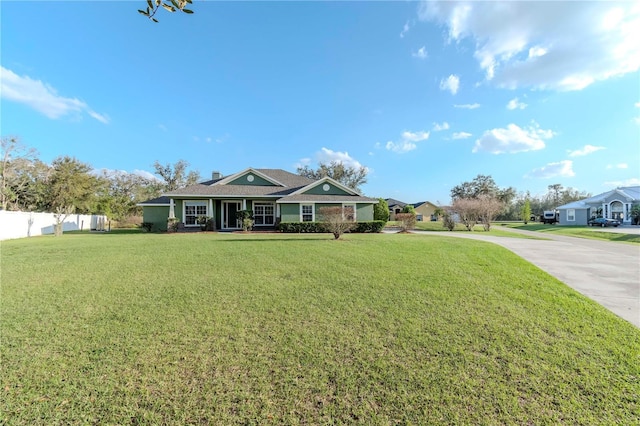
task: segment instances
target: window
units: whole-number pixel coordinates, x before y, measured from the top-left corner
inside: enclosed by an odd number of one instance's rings
[[[274,203],[254,203],[253,208],[254,222],[256,226],[267,225],[273,225],[275,222],[274,207]]]
[[[301,205],[301,218],[302,222],[313,222],[314,220],[314,206],[312,205]]]
[[[575,221],[575,209],[567,209],[567,221],[571,222],[574,221]]]
[[[356,206],[353,204],[346,204],[348,205],[343,205],[343,216],[346,221],[355,222],[356,220]]]
[[[198,225],[196,220],[198,216],[207,216],[207,205],[206,201],[184,201],[184,222],[185,226],[196,226]]]

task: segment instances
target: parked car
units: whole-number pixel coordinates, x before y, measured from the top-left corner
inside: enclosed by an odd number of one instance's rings
[[[594,218],[588,221],[588,225],[593,226],[599,226],[604,227],[611,226],[616,227],[620,225],[619,221],[614,219],[610,219],[599,217],[601,218]]]

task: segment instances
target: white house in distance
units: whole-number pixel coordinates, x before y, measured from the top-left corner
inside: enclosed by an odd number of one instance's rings
[[[627,225],[631,224],[631,207],[635,204],[640,204],[640,186],[633,186],[629,187],[620,187],[615,189],[583,200],[573,202],[557,207],[559,214],[559,225],[587,225],[588,220],[594,217],[601,217],[619,220],[623,224]]]

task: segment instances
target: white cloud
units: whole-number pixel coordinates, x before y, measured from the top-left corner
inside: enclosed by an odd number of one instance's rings
[[[511,110],[518,109],[525,109],[528,105],[525,103],[519,101],[517,97],[508,102],[507,107],[507,109]]]
[[[616,187],[640,186],[640,179],[638,178],[631,178],[626,180],[618,181],[609,181],[604,183],[605,186]]]
[[[628,164],[624,163],[618,163],[620,164],[612,165],[610,164],[606,166],[606,169],[626,169],[628,168]]]
[[[96,113],[84,102],[76,98],[69,98],[58,95],[56,90],[49,85],[39,80],[34,80],[27,76],[19,76],[10,70],[0,66],[0,91],[2,98],[12,101],[24,104],[52,119],[57,119],[70,114],[78,114],[85,112],[95,119],[106,124],[110,121],[107,115]]]
[[[446,78],[447,79],[442,79],[439,86],[441,90],[446,90],[450,91],[452,95],[454,95],[458,92],[460,81],[459,82],[459,77],[453,74]]]
[[[424,47],[423,45],[417,52],[412,52],[412,57],[418,58],[421,59],[426,59],[428,56],[425,45]]]
[[[476,109],[480,107],[481,105],[478,103],[474,103],[472,104],[454,104],[455,109],[456,108],[465,109]]]
[[[447,28],[449,42],[459,42],[467,37],[475,42],[474,56],[484,71],[487,79],[504,88],[529,87],[564,91],[569,90],[581,90],[594,82],[637,71],[640,67],[640,2],[519,2],[468,2],[422,2],[418,9],[418,16],[421,20],[438,22]]]
[[[333,150],[323,147],[322,146],[321,151],[317,152],[315,156],[317,161],[324,163],[329,163],[333,161],[339,162],[346,166],[358,168],[362,167],[361,163],[353,158],[346,152],[333,151]]]
[[[605,147],[599,146],[588,145],[590,144],[586,145],[582,148],[577,150],[571,151],[569,150],[567,151],[570,158],[571,157],[584,156],[600,150],[606,149]]]
[[[433,131],[441,131],[446,130],[450,128],[449,124],[446,122],[441,123],[443,124],[435,123],[434,122]]]
[[[411,25],[410,26],[410,21],[407,21],[404,25],[402,30],[400,34],[400,38],[404,38],[405,35],[409,32]]]
[[[472,134],[467,132],[454,132],[452,138],[455,140],[462,139],[466,139],[472,136]]]
[[[481,138],[477,139],[472,152],[486,151],[495,154],[525,152],[543,149],[545,146],[544,139],[550,139],[555,134],[550,130],[542,130],[535,122],[534,124],[524,129],[514,124],[510,124],[505,128],[498,128],[485,131]]]
[[[527,177],[542,178],[567,177],[571,177],[576,176],[572,168],[573,164],[572,160],[562,160],[564,161],[550,163],[540,168],[535,169],[528,174]]]
[[[389,141],[386,143],[385,148],[388,150],[399,153],[406,153],[416,149],[417,147],[417,143],[428,139],[431,133],[424,131],[420,131],[416,132],[404,131],[401,136],[401,140],[397,142]]]

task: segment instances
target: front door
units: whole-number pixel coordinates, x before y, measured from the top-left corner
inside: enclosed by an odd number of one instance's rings
[[[239,201],[223,201],[223,218],[222,229],[241,229],[241,222],[237,219],[236,214],[237,212],[242,210],[242,203]]]

